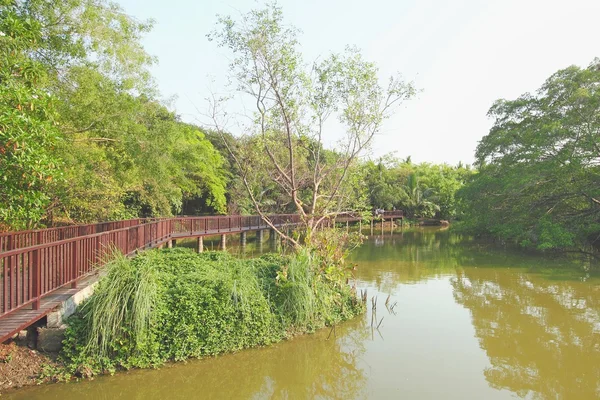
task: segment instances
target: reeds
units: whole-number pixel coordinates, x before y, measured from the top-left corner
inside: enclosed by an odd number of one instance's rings
[[[81,308],[88,325],[87,332],[86,351],[100,356],[108,356],[110,351],[110,344],[124,333],[124,329],[131,329],[133,336],[139,341],[146,337],[152,315],[152,309],[157,297],[157,286],[156,273],[151,260],[147,257],[137,259],[135,265],[118,251],[112,251],[110,256],[112,260],[105,267],[106,274],[95,294]]]

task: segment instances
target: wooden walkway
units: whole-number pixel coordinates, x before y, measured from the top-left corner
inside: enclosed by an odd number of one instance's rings
[[[102,266],[112,252],[117,251],[127,255],[133,254],[137,251],[161,246],[175,239],[231,234],[269,229],[269,225],[259,216],[215,216],[211,217],[186,217],[130,220],[43,230],[0,233],[0,343],[44,317],[64,301],[93,281],[92,274]],[[300,216],[293,214],[267,215],[270,222],[278,228],[294,227],[300,223]],[[349,214],[336,215],[335,222],[347,222],[362,221],[362,216]],[[386,213],[378,218],[388,219],[402,218],[402,211]]]
[[[0,343],[22,330],[28,327],[44,317],[54,310],[69,298],[93,283],[97,280],[97,275],[90,275],[81,279],[78,283],[77,288],[62,288],[58,289],[41,299],[39,308],[36,310],[32,309],[31,305],[19,309],[7,315],[0,320]]]

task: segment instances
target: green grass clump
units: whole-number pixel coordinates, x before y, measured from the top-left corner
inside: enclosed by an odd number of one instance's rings
[[[308,251],[288,256],[270,255],[248,260],[238,259],[224,252],[198,254],[186,249],[166,249],[145,252],[132,259],[117,256],[109,265],[93,296],[81,306],[70,320],[61,356],[70,373],[87,376],[121,368],[143,368],[157,366],[169,360],[176,360],[213,355],[276,342],[297,333],[308,332],[350,318],[363,311],[364,307],[345,283],[332,281],[322,273],[318,263]]]

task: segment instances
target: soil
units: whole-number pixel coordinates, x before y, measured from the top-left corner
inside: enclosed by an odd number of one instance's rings
[[[23,346],[19,346],[13,342],[6,344],[0,344],[0,392],[10,388],[16,388],[28,385],[32,385],[41,383],[40,376],[45,365],[55,365],[53,359],[47,355]]]

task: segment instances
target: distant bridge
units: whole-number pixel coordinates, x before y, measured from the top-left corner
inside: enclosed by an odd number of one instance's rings
[[[259,216],[232,216],[183,217],[148,219],[136,219],[35,230],[0,233],[0,343],[42,318],[60,304],[78,291],[78,282],[85,282],[96,269],[102,266],[108,252],[116,249],[127,256],[141,250],[170,245],[174,239],[189,238],[198,238],[198,252],[203,250],[203,236],[222,235],[223,243],[227,234],[241,233],[245,240],[245,233],[249,231],[261,232],[271,227]],[[277,227],[293,227],[301,222],[297,214],[268,215],[271,222]],[[362,221],[362,216],[351,214],[336,215],[335,221],[345,223]],[[389,211],[377,216],[383,219],[402,219],[403,211]]]

